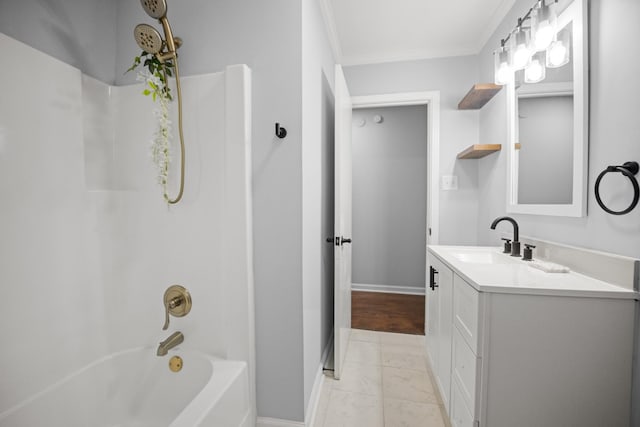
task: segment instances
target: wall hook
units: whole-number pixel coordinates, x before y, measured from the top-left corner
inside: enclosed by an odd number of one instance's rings
[[[286,137],[287,133],[286,129],[284,127],[280,127],[279,123],[276,122],[275,125],[275,134],[278,138],[282,139]]]

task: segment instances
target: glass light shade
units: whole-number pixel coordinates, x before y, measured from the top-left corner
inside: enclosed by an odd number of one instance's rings
[[[507,84],[511,73],[511,70],[509,64],[509,58],[508,51],[504,47],[500,47],[499,49],[494,52],[494,83],[497,85],[503,85]]]
[[[511,61],[510,63],[512,70],[516,71],[525,68],[528,64],[531,57],[531,53],[529,46],[529,37],[528,30],[518,27],[510,39],[511,43],[509,50],[511,53]]]
[[[530,63],[525,70],[524,75],[524,79],[525,83],[537,83],[545,79],[546,75],[545,61],[545,57],[544,52],[537,52],[532,58]]]
[[[541,0],[533,11],[531,17],[531,49],[534,51],[542,51],[548,48],[552,42],[557,30],[557,21],[556,4],[554,2],[546,6],[544,0]]]
[[[546,52],[546,66],[549,68],[558,68],[568,63],[570,58],[570,32],[565,30],[556,35],[555,39],[547,49]]]

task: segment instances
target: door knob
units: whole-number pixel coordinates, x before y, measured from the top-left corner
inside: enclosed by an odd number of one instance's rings
[[[327,237],[326,240],[327,243],[332,243],[334,242],[334,238],[332,237]]]
[[[352,242],[351,238],[347,238],[341,237],[341,241],[340,244],[342,245],[346,243],[352,243]]]

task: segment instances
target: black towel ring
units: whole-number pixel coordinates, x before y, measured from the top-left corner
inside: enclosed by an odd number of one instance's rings
[[[596,200],[600,207],[606,212],[613,215],[623,215],[632,211],[636,206],[640,198],[640,190],[638,182],[635,176],[638,172],[640,168],[638,162],[631,161],[619,166],[609,166],[603,171],[598,176],[595,183],[595,194]],[[629,207],[621,211],[614,211],[605,206],[600,197],[599,190],[600,182],[604,175],[610,172],[619,172],[628,177],[632,184],[634,189],[634,197]]]

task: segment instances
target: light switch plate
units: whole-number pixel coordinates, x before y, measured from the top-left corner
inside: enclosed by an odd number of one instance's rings
[[[458,176],[454,175],[443,175],[441,181],[442,190],[448,191],[451,190],[458,190]]]

